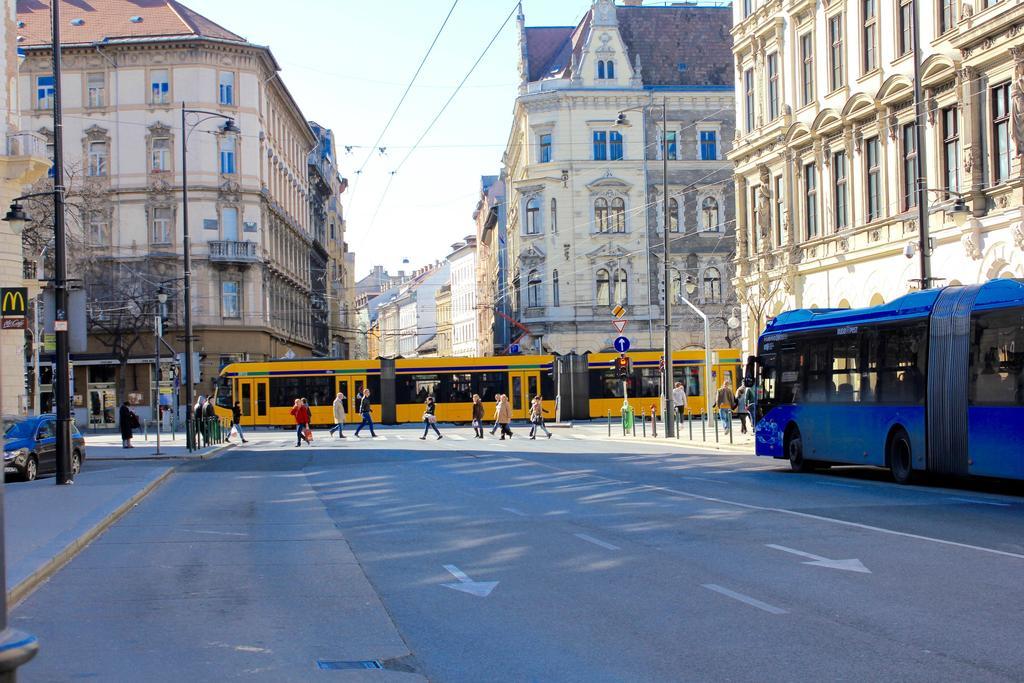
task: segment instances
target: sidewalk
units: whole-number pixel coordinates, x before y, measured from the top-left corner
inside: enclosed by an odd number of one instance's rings
[[[72,486],[57,486],[51,476],[32,482],[8,482],[4,489],[5,538],[6,546],[6,588],[10,607],[25,597],[40,583],[56,572],[80,550],[168,477],[172,471],[171,466],[142,463],[103,463],[87,460]]]
[[[227,443],[188,453],[186,446],[184,433],[179,432],[172,441],[169,434],[161,434],[160,455],[157,455],[157,447],[155,434],[150,434],[147,442],[140,434],[132,440],[133,449],[123,449],[120,434],[114,433],[86,434],[87,461],[131,460],[193,459],[198,460],[207,459],[232,445]]]
[[[739,453],[754,453],[754,440],[752,428],[748,420],[748,434],[741,434],[740,420],[734,420],[732,427],[732,443],[729,434],[722,431],[720,423],[716,440],[714,420],[704,427],[699,419],[695,419],[690,423],[684,420],[680,425],[677,437],[670,439],[665,438],[662,423],[657,424],[657,437],[653,436],[651,421],[647,421],[645,437],[644,427],[638,417],[635,424],[635,429],[624,435],[621,420],[613,415],[609,437],[608,424],[607,420],[594,420],[587,422],[575,422],[567,432],[569,434],[577,433],[591,437],[599,436],[607,440],[626,443],[645,443],[686,448],[702,448]]]

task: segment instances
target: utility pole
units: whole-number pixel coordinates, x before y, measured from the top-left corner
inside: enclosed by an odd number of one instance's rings
[[[662,136],[664,221],[663,227],[664,249],[664,356],[663,389],[665,404],[663,417],[665,438],[675,438],[674,418],[674,406],[672,392],[673,369],[671,333],[671,283],[669,226],[670,222],[668,185],[667,96],[663,96]]]
[[[193,389],[192,360],[192,339],[193,335],[191,313],[191,253],[188,205],[187,150],[187,141],[186,106],[183,100],[181,109],[182,165],[182,205],[183,227],[183,251],[184,267],[183,288],[184,292],[185,364],[184,368],[186,403],[186,425],[192,420],[192,414],[189,408],[194,400]]]
[[[53,109],[54,129],[54,181],[55,279],[54,283],[55,297],[56,375],[54,380],[56,405],[56,485],[64,485],[74,483],[71,468],[71,412],[68,321],[67,316],[67,278],[63,146],[60,19],[60,0],[53,0],[51,4],[54,93]]]
[[[915,143],[916,155],[915,166],[917,202],[918,208],[920,276],[922,290],[931,288],[932,284],[931,272],[927,180],[924,139],[925,117],[926,113],[921,84],[920,31],[920,23],[919,0],[913,0],[913,53],[915,117]]]

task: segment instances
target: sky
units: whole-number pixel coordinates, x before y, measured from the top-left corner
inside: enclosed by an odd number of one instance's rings
[[[356,278],[362,277],[375,265],[384,265],[389,271],[408,270],[446,257],[452,244],[476,232],[472,214],[479,196],[480,176],[497,174],[509,132],[518,84],[518,39],[513,0],[459,0],[433,51],[380,145],[386,152],[371,150],[455,0],[293,0],[287,3],[244,0],[185,0],[186,5],[252,42],[269,46],[282,68],[282,78],[307,117],[335,131],[341,173],[350,180],[345,200],[349,248],[356,252]],[[527,26],[576,25],[592,0],[522,0]],[[511,12],[511,18],[453,101],[417,149],[408,154]]]

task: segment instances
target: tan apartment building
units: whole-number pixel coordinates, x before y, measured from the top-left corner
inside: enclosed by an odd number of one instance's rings
[[[730,157],[736,164],[737,228],[736,288],[742,305],[745,345],[750,351],[769,317],[791,308],[862,307],[887,302],[919,286],[919,230],[916,162],[918,157],[913,88],[913,4],[907,0],[815,3],[804,0],[735,3],[734,49],[737,87],[737,135]],[[931,271],[938,285],[982,282],[995,277],[1024,277],[1024,38],[1024,6],[1017,2],[943,0],[919,5],[921,80],[926,119],[921,138],[928,195]],[[958,225],[954,193],[963,193],[970,216]]]

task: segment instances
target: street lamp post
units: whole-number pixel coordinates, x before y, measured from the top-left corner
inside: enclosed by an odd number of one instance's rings
[[[920,285],[922,290],[929,289],[932,285],[931,265],[930,261],[928,211],[928,197],[924,142],[925,116],[925,108],[921,83],[920,24],[919,0],[913,0],[913,56],[915,116],[915,168],[919,231]]]
[[[154,404],[156,416],[156,451],[154,455],[163,455],[160,449],[161,445],[162,412],[161,399],[161,346],[163,331],[163,322],[164,310],[168,297],[166,292],[161,284],[157,295],[159,306],[154,321],[155,353],[155,399]]]
[[[712,397],[713,381],[712,352],[710,344],[710,326],[708,316],[690,301],[688,297],[685,297],[681,300],[702,320],[703,326],[705,353],[705,393],[707,416],[708,421],[712,419]],[[697,284],[692,279],[688,277],[685,285],[688,294],[691,295],[697,290]]]
[[[182,166],[182,199],[184,275],[183,279],[185,343],[185,356],[184,369],[186,393],[186,406],[190,405],[194,398],[193,391],[194,378],[192,370],[193,336],[191,310],[191,251],[188,209],[187,140],[190,131],[187,121],[187,114],[200,114],[206,116],[194,124],[192,129],[204,121],[215,118],[225,119],[225,123],[222,130],[228,133],[240,133],[232,117],[220,113],[201,110],[187,109],[183,101],[181,108]],[[186,425],[192,420],[193,416],[190,410],[186,410]]]

